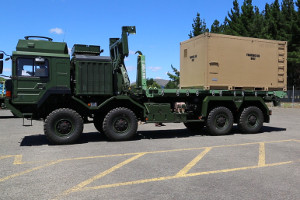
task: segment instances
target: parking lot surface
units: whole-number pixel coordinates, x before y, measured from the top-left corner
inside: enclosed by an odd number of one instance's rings
[[[85,125],[83,136],[77,144],[59,146],[49,145],[43,133],[43,121],[33,121],[33,126],[22,127],[22,119],[13,118],[10,112],[5,110],[0,110],[0,199],[117,199],[244,199],[300,199],[300,124],[300,109],[286,109],[274,108],[270,123],[265,125],[259,134],[241,134],[235,126],[232,135],[220,136],[208,136],[205,130],[199,132],[190,132],[181,124],[172,123],[162,127],[156,127],[152,124],[145,124],[139,125],[138,135],[133,141],[113,142],[109,141],[90,124]]]

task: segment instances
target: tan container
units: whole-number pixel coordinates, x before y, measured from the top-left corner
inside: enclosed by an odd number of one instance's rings
[[[283,41],[277,41],[243,37],[231,36],[219,34],[206,33],[180,43],[180,84],[181,88],[192,88],[215,89],[238,90],[236,89],[251,90],[286,90],[287,80],[287,42]]]

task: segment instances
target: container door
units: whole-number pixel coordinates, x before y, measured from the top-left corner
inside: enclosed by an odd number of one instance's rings
[[[15,68],[13,72],[14,73],[13,80],[13,94],[12,99],[13,103],[21,103],[36,104],[42,97],[46,90],[46,86],[49,80],[49,64],[48,60],[43,58],[38,58],[20,57],[15,60],[14,65]]]

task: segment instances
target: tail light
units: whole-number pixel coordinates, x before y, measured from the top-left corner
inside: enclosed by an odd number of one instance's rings
[[[6,91],[6,96],[7,98],[11,98],[12,94],[11,96],[11,91]]]

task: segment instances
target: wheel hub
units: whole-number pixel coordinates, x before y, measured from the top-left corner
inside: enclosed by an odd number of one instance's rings
[[[57,131],[61,134],[67,134],[71,132],[72,128],[72,123],[70,121],[66,120],[62,120],[58,122],[56,126]]]
[[[216,122],[218,127],[224,127],[226,123],[226,118],[223,116],[221,116],[217,118]]]
[[[126,131],[128,127],[128,123],[127,120],[126,120],[122,118],[115,121],[117,122],[114,123],[114,127],[118,132],[122,132]]]
[[[251,115],[248,119],[248,123],[252,126],[254,126],[255,125],[257,121],[257,117],[253,115]]]

